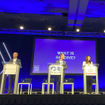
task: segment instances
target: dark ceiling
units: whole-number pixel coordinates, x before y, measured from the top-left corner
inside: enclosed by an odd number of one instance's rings
[[[53,30],[63,30],[61,31],[70,30],[68,31],[74,30],[78,27],[81,28],[82,31],[93,32],[102,32],[105,28],[105,0],[21,0],[5,0],[0,3],[0,28],[19,28],[20,25],[22,25],[27,29],[42,30],[46,30],[49,26],[53,27]]]

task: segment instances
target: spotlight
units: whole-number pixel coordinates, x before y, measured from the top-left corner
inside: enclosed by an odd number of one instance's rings
[[[24,26],[21,26],[19,27],[21,31],[22,30],[24,29]]]
[[[77,27],[76,32],[80,32],[80,29],[78,28]]]
[[[104,32],[105,34],[105,30],[104,28]]]
[[[48,31],[52,31],[52,28],[50,27],[48,27]]]

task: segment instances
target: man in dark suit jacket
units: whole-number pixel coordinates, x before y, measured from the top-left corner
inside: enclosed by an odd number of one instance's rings
[[[20,67],[21,69],[21,61],[22,60],[18,59],[18,52],[14,52],[13,55],[13,59],[10,60],[9,63],[18,64]],[[9,86],[8,93],[11,93],[12,91],[12,82],[14,81],[15,75],[9,75]]]
[[[21,61],[22,60],[18,59],[18,53],[17,52],[13,52],[13,59],[12,59],[8,62],[7,63],[17,64],[21,67],[19,68],[23,67],[21,65]],[[9,75],[9,83],[8,94],[12,93],[12,82],[14,81],[15,75]],[[7,76],[5,75],[4,85],[3,88],[4,88],[3,91],[5,91],[5,85]]]
[[[17,58],[14,58],[10,60],[9,63],[11,63],[16,64],[20,66],[20,68],[22,68],[21,64],[21,60]]]
[[[62,54],[60,54],[60,59],[56,61],[57,66],[58,65],[62,65],[63,66],[64,76],[65,74],[65,69],[67,69],[67,65],[65,60],[64,62],[65,56],[62,52]],[[56,82],[57,80],[56,84],[57,82],[56,87],[56,92],[59,93],[60,85],[61,76],[57,76],[56,80],[57,78]]]

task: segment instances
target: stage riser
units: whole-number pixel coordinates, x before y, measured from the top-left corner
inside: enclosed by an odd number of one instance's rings
[[[1,95],[0,98],[0,105],[105,105],[105,95]]]

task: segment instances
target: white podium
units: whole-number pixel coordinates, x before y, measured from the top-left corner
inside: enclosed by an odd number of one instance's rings
[[[86,77],[89,76],[95,76],[96,78],[96,94],[99,94],[99,90],[98,79],[98,64],[94,65],[92,64],[91,66],[91,63],[88,67],[88,65],[83,67],[84,73],[83,72],[84,82],[84,94],[87,94],[87,81]]]
[[[64,75],[63,66],[59,65],[51,64],[53,65],[49,65],[48,78],[48,83],[47,94],[51,93],[50,92],[50,80],[52,75],[60,75],[61,76],[60,87],[60,94],[63,94],[63,83]]]
[[[11,64],[7,63],[9,64],[4,64],[3,69],[3,71],[1,83],[1,87],[0,94],[4,93],[3,92],[4,78],[5,75],[15,75],[14,89],[14,94],[18,93],[17,92],[17,88],[19,75],[20,66],[16,64]]]

